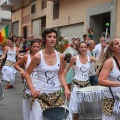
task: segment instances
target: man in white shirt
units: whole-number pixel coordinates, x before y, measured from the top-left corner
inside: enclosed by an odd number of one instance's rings
[[[102,56],[102,53],[103,55],[107,47],[106,41],[104,37],[101,37],[100,39],[100,43],[96,45],[94,50],[95,54],[95,56],[97,60],[101,58],[100,57]]]
[[[95,64],[92,62],[90,65],[89,79],[92,86],[93,85],[98,85],[98,79],[96,75],[95,68]],[[92,56],[95,57],[95,54],[93,49],[95,48],[95,44],[96,45],[94,40],[89,40],[87,44],[88,44],[88,48],[87,53],[88,56]]]

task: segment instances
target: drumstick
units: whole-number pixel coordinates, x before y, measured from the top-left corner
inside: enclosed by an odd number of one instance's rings
[[[67,96],[65,99],[65,108],[67,105]],[[65,109],[65,114],[66,112],[66,107]]]

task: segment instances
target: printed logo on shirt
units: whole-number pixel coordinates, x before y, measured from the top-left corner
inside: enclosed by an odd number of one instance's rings
[[[120,80],[120,74],[117,79],[119,82]]]
[[[88,69],[86,67],[82,66],[81,68],[80,66],[80,70],[82,74],[82,76],[85,80],[86,79],[88,75],[87,76],[88,72],[87,74]]]
[[[55,77],[55,72],[51,71],[47,71],[46,70],[45,75],[47,78],[47,84],[50,85],[54,86],[55,84],[52,79]]]

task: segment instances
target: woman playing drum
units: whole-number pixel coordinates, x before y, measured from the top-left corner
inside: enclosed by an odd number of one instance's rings
[[[30,52],[21,58],[17,63],[16,62],[14,66],[19,72],[20,70],[20,74],[24,77],[25,75],[25,71],[28,67],[30,63],[32,58],[41,48],[42,42],[39,41],[41,40],[35,39],[31,41],[31,45]],[[30,109],[31,100],[31,96],[30,91],[26,83],[26,80],[25,83],[23,93],[23,116],[24,120],[30,120],[30,113],[31,107]],[[38,77],[36,69],[34,69],[31,75],[31,79],[34,87],[36,85],[38,81]],[[25,64],[25,70],[19,66],[21,66],[22,65]]]
[[[6,48],[3,55],[2,56],[1,58],[0,56],[0,60],[3,60],[6,56],[7,55],[6,61],[5,64],[2,69],[3,80],[7,81],[7,84],[5,88],[7,89],[15,87],[13,85],[15,81],[15,76],[17,71],[16,71],[14,67],[13,67],[16,61],[16,56],[21,57],[19,54],[18,50],[17,49],[14,45],[14,39],[11,37],[9,37],[8,40],[8,47],[6,47]]]
[[[70,110],[73,114],[73,120],[78,120],[79,116],[79,103],[77,101],[77,91],[78,87],[85,87],[90,85],[89,76],[90,66],[91,62],[95,62],[96,61],[94,57],[91,57],[87,56],[87,43],[85,42],[81,42],[79,46],[79,49],[80,55],[74,56],[71,60],[68,66],[65,70],[65,75],[66,75],[69,69],[74,65],[75,72],[74,81],[73,79],[74,86],[71,94],[70,101]]]
[[[68,97],[70,94],[70,92],[66,83],[65,78],[63,74],[64,68],[64,58],[63,54],[58,53],[54,48],[54,45],[55,47],[57,41],[56,36],[57,38],[57,33],[55,29],[51,28],[47,28],[43,33],[42,36],[45,48],[37,53],[32,59],[30,64],[26,72],[26,80],[28,85],[30,89],[30,91],[33,97],[32,103],[31,118],[29,119],[34,120],[42,120],[43,115],[42,114],[43,110],[51,106],[62,106],[64,103],[64,101],[60,93],[60,81],[63,86],[65,90],[65,95]],[[38,83],[37,85],[33,87],[33,85],[31,81],[30,75],[34,69],[35,68],[36,68],[38,76]]]
[[[99,65],[100,65],[98,69],[100,70],[98,71],[102,70],[101,71],[99,75],[99,84],[103,86],[106,86],[107,88],[105,92],[105,96],[103,102],[103,116],[102,120],[119,120],[120,118],[117,117],[120,117],[120,99],[118,99],[117,94],[118,93],[120,93],[120,38],[114,38],[114,39],[110,41],[109,45],[106,52],[101,59],[99,63]]]

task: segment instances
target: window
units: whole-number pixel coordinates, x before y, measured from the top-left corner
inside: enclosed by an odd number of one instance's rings
[[[59,9],[60,3],[59,2],[55,2],[53,5],[53,19],[58,19],[59,17]]]
[[[47,1],[46,0],[42,0],[41,3],[41,8],[43,9],[47,7]]]
[[[34,13],[35,13],[36,8],[36,4],[32,4],[34,5],[31,5],[31,14]]]
[[[41,35],[43,32],[46,28],[46,16],[42,17],[41,18]]]

